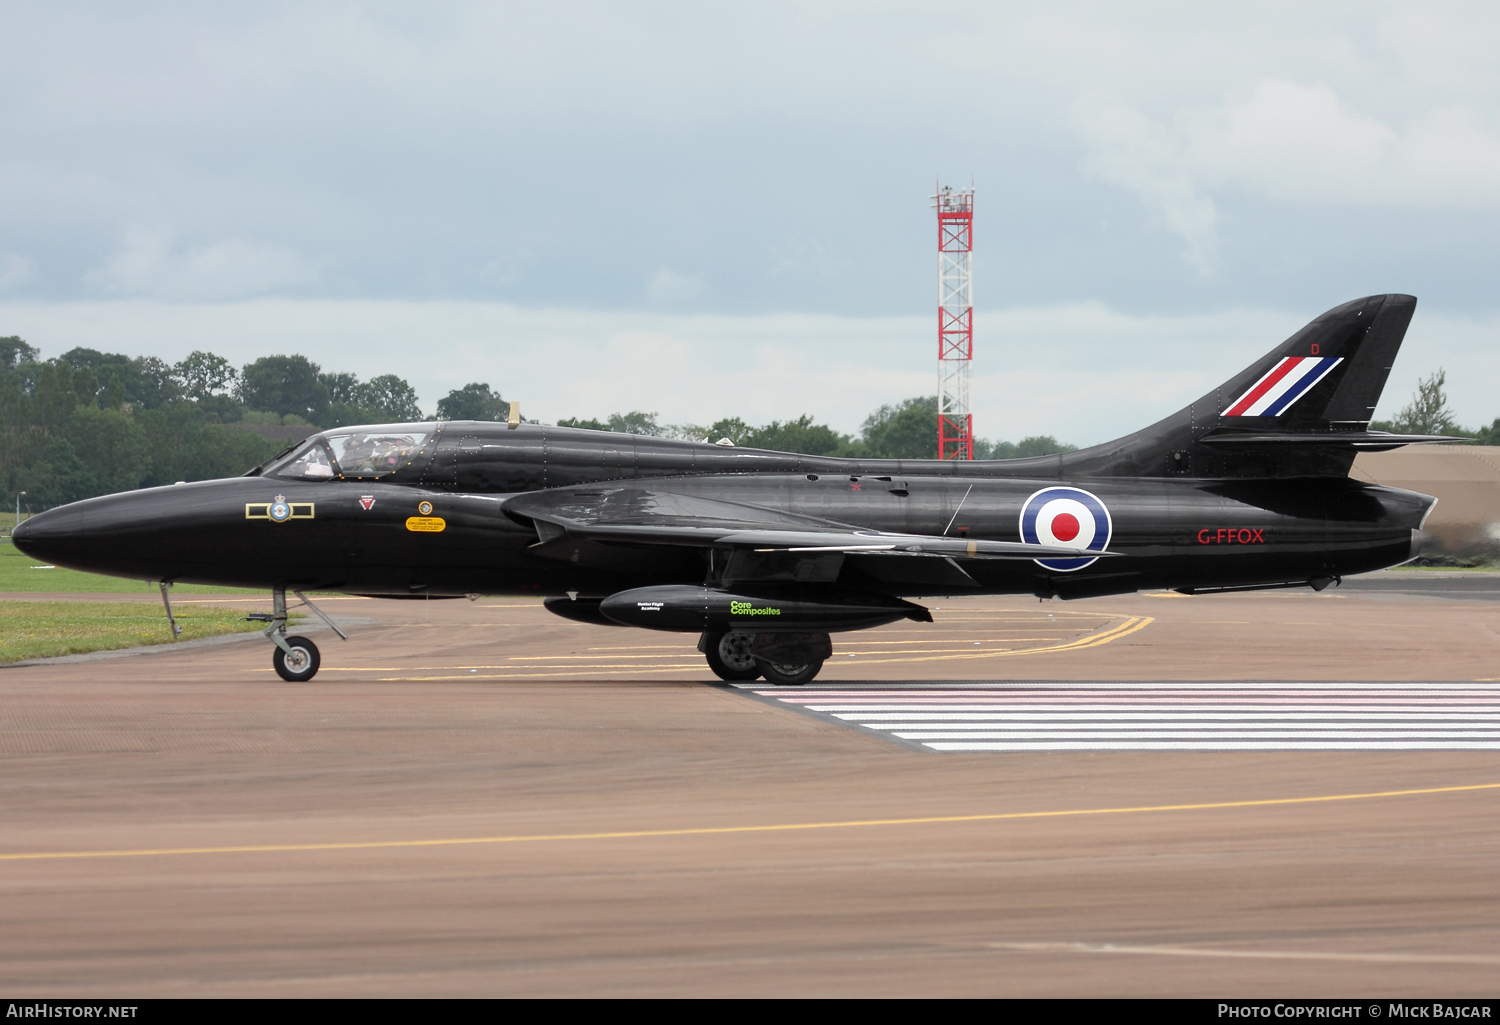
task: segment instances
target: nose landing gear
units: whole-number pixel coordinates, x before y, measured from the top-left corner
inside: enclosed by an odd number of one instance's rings
[[[253,613],[247,618],[270,623],[264,633],[276,646],[273,652],[273,668],[282,679],[289,682],[304,682],[313,678],[320,666],[320,652],[313,642],[302,636],[286,636],[287,610],[285,588],[273,589],[273,613]],[[344,641],[348,636],[321,610],[301,592],[292,591],[307,608],[320,618]]]

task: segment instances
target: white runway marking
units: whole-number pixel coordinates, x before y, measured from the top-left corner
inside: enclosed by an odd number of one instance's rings
[[[1100,684],[852,685],[794,688],[739,685],[739,689],[838,724],[857,727],[910,746],[945,752],[1055,750],[1203,750],[1500,749],[1500,688],[1470,684]]]

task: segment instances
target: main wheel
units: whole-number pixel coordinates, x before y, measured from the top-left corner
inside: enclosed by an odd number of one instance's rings
[[[747,682],[757,679],[762,673],[761,667],[750,652],[752,636],[748,631],[711,632],[703,645],[709,668],[721,679],[727,682]]]
[[[768,682],[780,686],[793,686],[806,684],[816,676],[824,664],[822,660],[800,665],[788,665],[758,660],[761,673]]]
[[[320,664],[320,656],[317,647],[307,638],[299,636],[286,637],[290,652],[285,651],[278,645],[273,648],[273,666],[280,677],[289,682],[304,682],[310,680],[318,671]]]

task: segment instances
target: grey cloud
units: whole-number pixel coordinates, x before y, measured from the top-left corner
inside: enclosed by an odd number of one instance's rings
[[[934,174],[979,183],[980,299],[1033,306],[1096,300],[1124,310],[1193,313],[1260,303],[1318,306],[1382,287],[1406,288],[1463,313],[1490,309],[1497,262],[1500,78],[1487,48],[1500,14],[1419,4],[1262,5],[1217,11],[1186,4],[957,5],[945,21],[924,4],[824,3],[704,4],[186,5],[9,8],[0,42],[0,248],[30,262],[10,291],[50,302],[124,294],[194,302],[252,295],[501,302],[531,307],[674,308],[752,315],[778,311],[893,316],[923,313],[931,303],[931,228],[926,201]],[[170,226],[169,241],[125,241],[142,226]],[[1389,211],[1379,229],[1350,209]]]
[[[141,297],[193,302],[239,299],[290,289],[316,282],[321,271],[319,261],[310,260],[287,248],[243,238],[229,238],[203,245],[175,249],[168,234],[145,231],[132,231],[114,255],[102,266],[87,273],[84,280],[107,295]]]

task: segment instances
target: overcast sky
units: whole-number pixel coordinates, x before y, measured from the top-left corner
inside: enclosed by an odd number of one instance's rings
[[[1084,445],[1138,428],[1225,379],[1321,311],[1362,294],[1404,290],[1422,301],[1380,412],[1401,406],[1418,377],[1444,365],[1459,418],[1473,426],[1500,416],[1500,240],[1500,10],[1491,5],[1393,4],[849,4],[802,1],[785,4],[33,4],[0,3],[0,335],[18,333],[51,356],[76,345],[177,359],[199,347],[242,361],[297,350],[330,368],[407,376],[429,408],[450,388],[483,379],[542,419],[646,408],[673,422],[813,415],[851,431],[875,405],[935,390],[933,180],[976,185],[976,433],[998,439],[1045,432]]]

